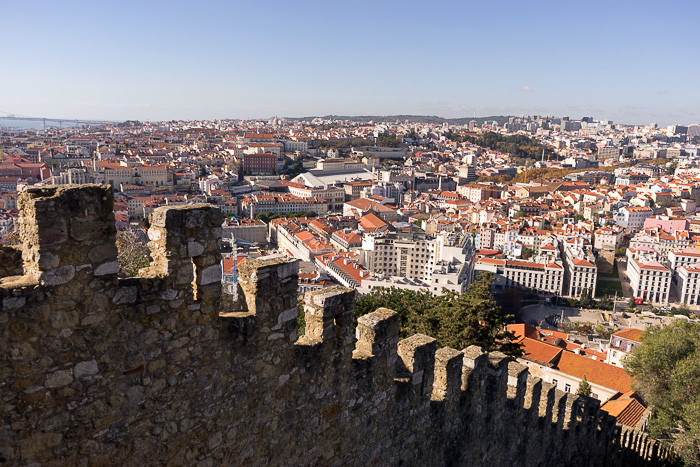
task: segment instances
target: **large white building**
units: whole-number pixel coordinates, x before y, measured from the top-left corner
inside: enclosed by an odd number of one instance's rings
[[[473,279],[474,267],[471,237],[459,235],[448,232],[439,232],[434,235],[426,235],[422,233],[393,233],[383,232],[381,233],[366,233],[363,237],[359,260],[372,274],[374,280],[378,281],[393,277],[423,281],[432,293],[439,294],[443,288],[460,292],[465,291],[468,285]],[[379,282],[373,285],[380,286]]]
[[[686,265],[679,268],[677,277],[680,302],[687,305],[700,305],[700,264],[693,264],[689,265]]]
[[[241,204],[243,213],[250,218],[254,218],[256,214],[277,213],[286,213],[313,212],[319,215],[327,214],[328,204],[325,199],[313,197],[305,198],[284,194],[253,194],[244,196]]]
[[[580,297],[584,289],[588,290],[592,297],[595,293],[597,278],[597,267],[595,263],[595,258],[590,249],[590,245],[581,238],[572,238],[562,242],[564,251],[563,258],[563,264],[565,269],[564,278],[564,294],[573,297]]]
[[[668,261],[672,272],[674,276],[680,273],[680,268],[684,266],[689,266],[694,264],[700,262],[700,249],[692,249],[688,248],[688,249],[673,250],[668,252]]]
[[[614,213],[614,218],[616,223],[624,228],[628,234],[634,233],[638,231],[643,227],[645,219],[653,215],[653,211],[651,208],[642,206],[627,206],[621,208],[618,212]]]
[[[539,295],[562,295],[564,269],[560,262],[555,261],[549,262],[543,262],[486,258],[480,258],[476,260],[475,271],[492,272],[496,279],[492,287],[496,293],[508,288],[515,288],[530,291]]]
[[[644,247],[635,248],[631,247],[627,249],[627,275],[635,298],[642,298],[651,302],[658,303],[668,303],[671,280],[671,271],[659,262],[658,254],[650,248]]]
[[[594,231],[594,247],[595,251],[606,250],[615,250],[621,245],[624,237],[624,230],[621,226],[613,225],[602,227]]]
[[[309,187],[303,184],[299,183],[284,181],[280,181],[288,187],[290,194],[302,198],[321,198],[326,200],[328,205],[328,212],[342,212],[345,201],[345,190],[343,187],[339,187],[328,185],[317,187]]]

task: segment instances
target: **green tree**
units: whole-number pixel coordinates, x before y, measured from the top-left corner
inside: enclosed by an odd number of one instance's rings
[[[592,293],[591,294],[591,289],[587,288],[584,288],[581,293],[581,295],[579,301],[579,305],[584,308],[592,306],[593,302]]]
[[[610,336],[612,335],[612,331],[606,326],[602,323],[597,323],[595,326],[595,331],[601,338],[605,340],[609,340]]]
[[[678,166],[678,161],[679,160],[675,159],[668,163],[666,170],[666,175],[674,175],[676,170]]]
[[[522,354],[521,345],[516,342],[514,334],[503,330],[507,317],[502,314],[500,308],[492,298],[490,288],[494,276],[489,273],[483,273],[469,286],[469,290],[462,294],[451,291],[444,291],[443,295],[434,296],[428,291],[416,291],[393,288],[389,289],[379,288],[357,300],[355,311],[355,318],[373,311],[380,307],[385,307],[396,311],[399,315],[402,338],[420,332],[436,338],[440,347],[445,346],[461,349],[471,345],[477,345],[487,350],[498,350],[508,355],[517,356]]]
[[[576,392],[576,394],[584,395],[590,397],[592,391],[592,387],[591,386],[588,382],[586,377],[584,374],[583,378],[580,383]]]
[[[636,303],[635,304],[635,299],[634,297],[630,297],[628,301],[628,307],[630,308],[634,308]]]
[[[652,326],[640,336],[641,343],[625,362],[625,369],[634,377],[633,387],[653,408],[653,415],[647,428],[652,436],[670,440],[678,453],[688,465],[700,466],[700,324],[683,320],[678,320],[666,327]]]
[[[385,136],[380,136],[377,138],[376,145],[382,147],[398,147],[402,145],[401,141],[397,138],[396,134],[392,134]]]

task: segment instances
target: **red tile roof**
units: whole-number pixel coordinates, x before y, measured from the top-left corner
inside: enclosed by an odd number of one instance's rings
[[[585,356],[569,352],[562,352],[555,368],[562,372],[575,377],[581,379],[585,376],[589,382],[624,393],[631,390],[631,378],[623,369]]]
[[[613,336],[637,342],[641,342],[640,337],[644,331],[637,329],[631,328],[627,328],[617,332],[613,334]]]
[[[616,399],[611,399],[600,407],[616,418],[619,424],[631,427],[635,427],[645,414],[647,410],[641,403],[634,392],[630,391],[620,396]]]
[[[545,365],[555,360],[558,355],[565,352],[560,348],[525,336],[521,341],[524,353],[523,358]]]

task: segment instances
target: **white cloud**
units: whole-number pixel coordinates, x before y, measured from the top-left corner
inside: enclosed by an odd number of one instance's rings
[[[532,92],[533,90],[533,88],[527,85],[523,85],[520,89],[521,91],[526,92]]]

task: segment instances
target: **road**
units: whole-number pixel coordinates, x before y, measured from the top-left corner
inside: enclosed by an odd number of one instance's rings
[[[545,317],[555,314],[558,315],[564,314],[571,322],[590,323],[594,324],[601,323],[607,323],[619,329],[630,328],[642,329],[643,330],[653,325],[661,325],[665,326],[677,319],[684,319],[682,318],[653,316],[649,316],[641,314],[627,313],[620,311],[614,313],[605,311],[588,310],[577,308],[564,307],[541,304],[542,305],[532,305],[525,307],[521,310],[521,315],[524,322],[533,325],[539,325]],[[620,309],[621,302],[619,300],[617,309]]]
[[[537,325],[546,317],[550,315],[561,315],[562,313],[573,322],[587,322],[594,323],[605,322],[604,316],[600,311],[590,310],[582,310],[579,308],[574,308],[558,306],[554,306],[545,304],[525,306],[520,313],[524,322],[533,325]]]

